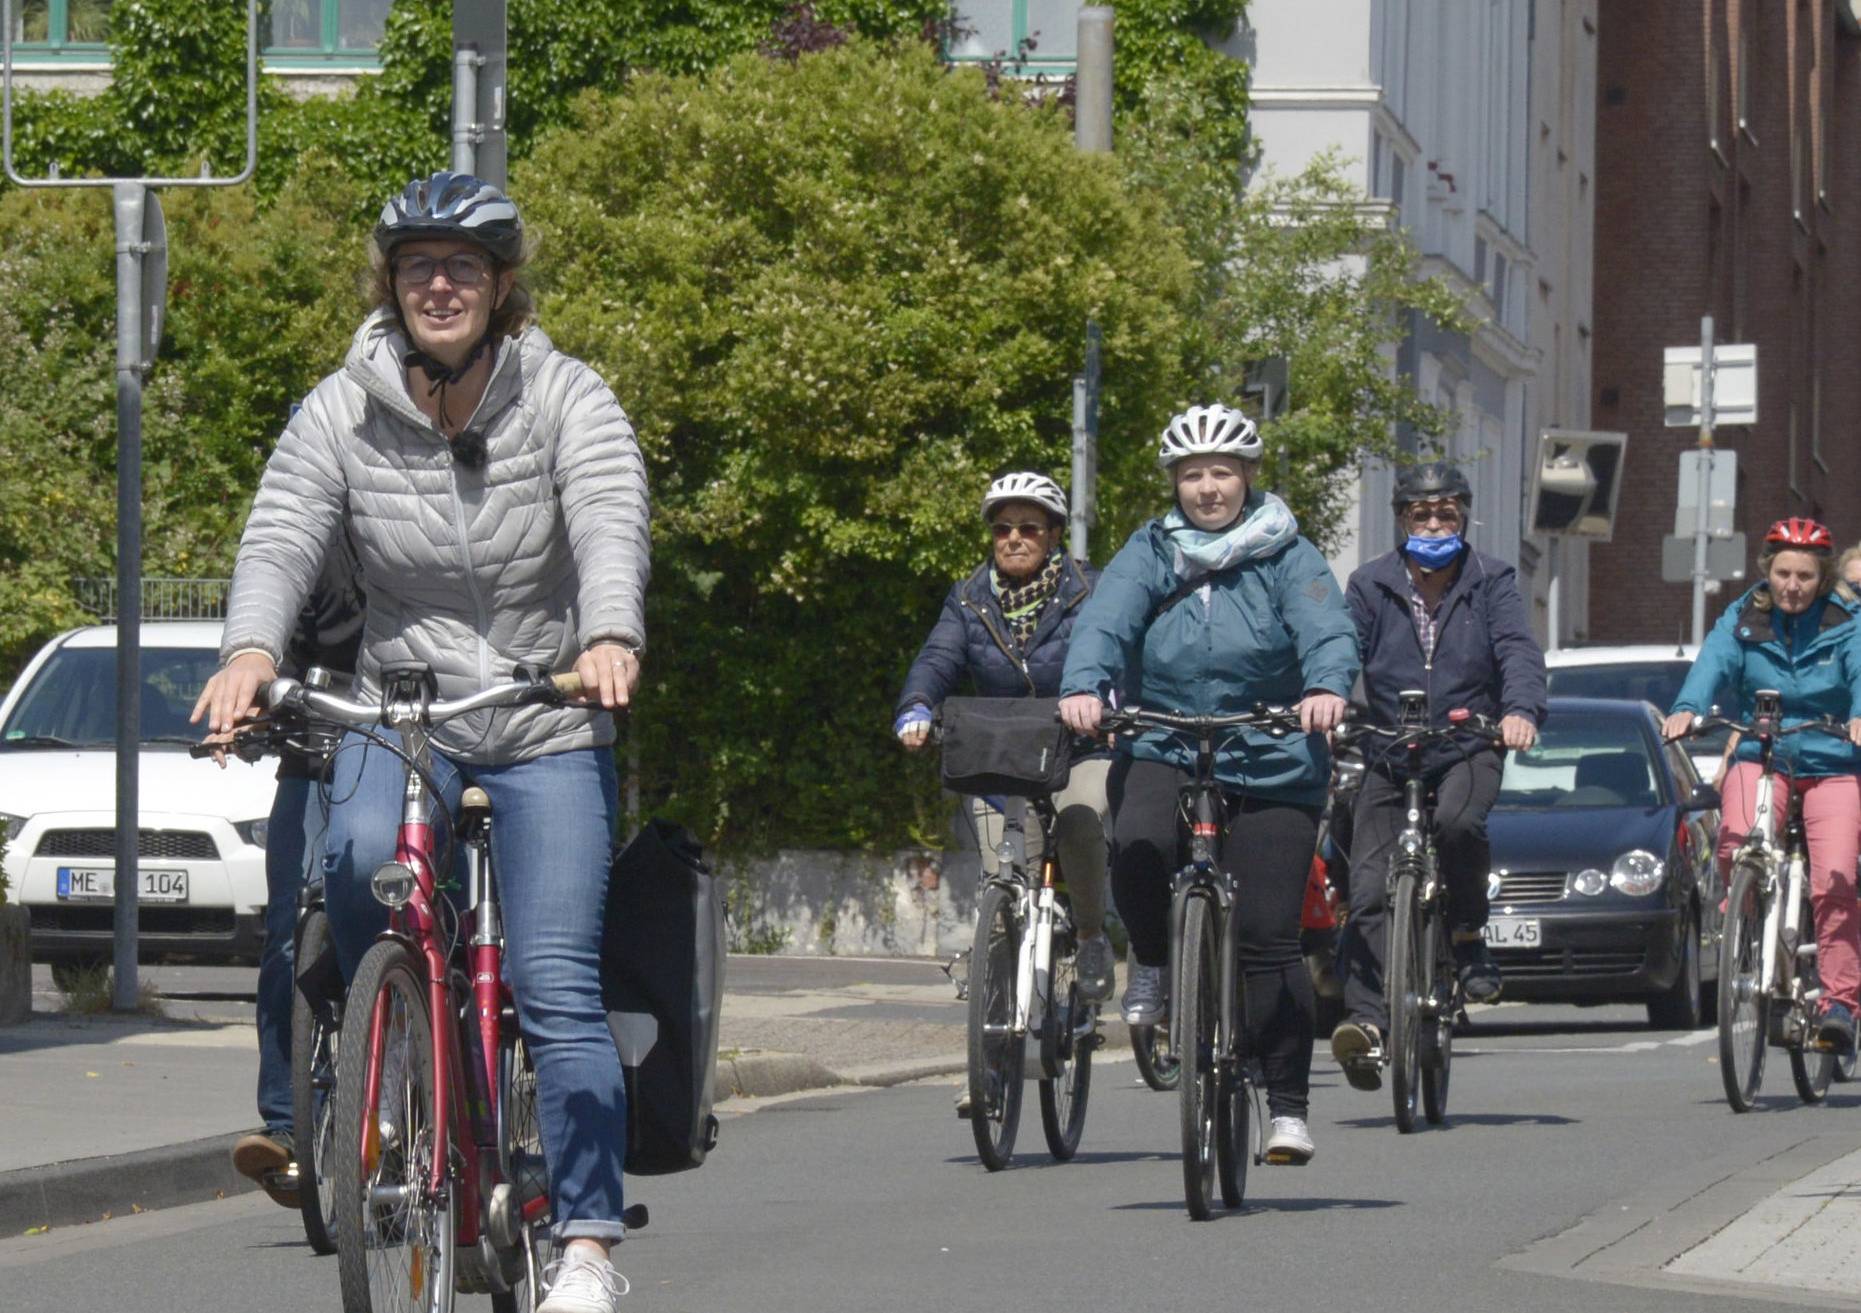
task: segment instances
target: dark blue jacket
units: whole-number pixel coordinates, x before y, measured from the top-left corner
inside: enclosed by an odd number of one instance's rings
[[[1172,713],[1220,715],[1251,710],[1256,703],[1290,706],[1308,692],[1321,690],[1346,697],[1358,673],[1353,631],[1334,577],[1320,552],[1302,537],[1274,552],[1208,576],[1208,586],[1161,613],[1158,607],[1177,588],[1176,551],[1162,519],[1139,527],[1107,568],[1102,584],[1085,609],[1067,662],[1063,693],[1121,694],[1124,703]],[[1312,806],[1323,803],[1331,762],[1321,735],[1278,737],[1245,729],[1217,757],[1216,776],[1225,785],[1254,797]],[[1158,732],[1120,741],[1120,751],[1187,770],[1194,766],[1194,750],[1176,737]]]
[[[1411,588],[1406,559],[1396,550],[1360,566],[1349,579],[1346,596],[1358,631],[1362,651],[1364,692],[1372,724],[1395,725],[1401,690],[1418,689],[1428,692],[1431,724],[1445,728],[1450,711],[1462,708],[1495,720],[1514,713],[1542,725],[1548,711],[1544,656],[1532,630],[1513,567],[1494,557],[1469,549],[1463,555],[1458,577],[1444,594],[1437,610],[1437,636],[1432,662],[1424,656],[1409,601]],[[1468,738],[1464,750],[1443,742],[1432,745],[1425,755],[1424,769],[1437,770],[1484,746],[1480,739]],[[1371,747],[1370,761],[1390,773],[1399,774],[1400,761],[1381,755]]]
[[[939,618],[911,666],[895,709],[895,715],[918,703],[935,711],[947,697],[958,691],[967,675],[979,697],[1056,697],[1075,620],[1081,605],[1097,583],[1098,569],[1069,557],[1065,562],[1054,598],[1043,610],[1024,659],[1016,653],[1008,625],[990,583],[990,563],[985,561],[972,575],[951,587]]]

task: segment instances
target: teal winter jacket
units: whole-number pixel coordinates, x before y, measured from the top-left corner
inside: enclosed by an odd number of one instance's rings
[[[1140,526],[1111,562],[1078,615],[1061,683],[1061,695],[1092,693],[1108,701],[1115,691],[1119,704],[1187,714],[1230,714],[1250,710],[1257,702],[1288,707],[1310,690],[1348,696],[1360,668],[1355,626],[1326,560],[1309,541],[1296,535],[1275,551],[1206,575],[1209,583],[1159,615],[1157,610],[1189,572],[1162,518]],[[1249,729],[1217,759],[1217,776],[1226,787],[1252,797],[1306,805],[1322,805],[1331,767],[1322,735],[1274,738]],[[1193,749],[1174,737],[1155,732],[1120,746],[1135,757],[1192,769]]]
[[[1755,691],[1772,688],[1780,693],[1785,725],[1828,716],[1844,722],[1861,714],[1861,609],[1835,595],[1815,601],[1799,616],[1786,616],[1775,608],[1759,609],[1753,600],[1769,588],[1761,582],[1731,604],[1707,637],[1671,711],[1706,715],[1717,690],[1726,689],[1737,705],[1720,707],[1723,714],[1747,721],[1753,712]],[[1851,773],[1861,766],[1861,756],[1849,743],[1818,732],[1782,739],[1780,752],[1799,776],[1824,776]],[[1758,744],[1747,738],[1736,749],[1739,760],[1757,760]]]

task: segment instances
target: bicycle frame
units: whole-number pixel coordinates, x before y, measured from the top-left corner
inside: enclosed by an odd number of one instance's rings
[[[1220,913],[1221,996],[1217,1011],[1218,1039],[1217,1063],[1223,1073],[1230,1075],[1239,1062],[1235,1037],[1240,1034],[1238,1011],[1240,983],[1236,954],[1230,949],[1238,932],[1238,907],[1232,874],[1219,865],[1218,848],[1225,826],[1225,808],[1213,774],[1217,744],[1213,731],[1203,730],[1197,738],[1197,760],[1193,782],[1183,788],[1179,801],[1180,815],[1187,821],[1190,855],[1188,863],[1178,871],[1173,888],[1170,953],[1170,980],[1180,979],[1183,938],[1188,898],[1211,898]],[[1171,1009],[1171,1051],[1185,1053],[1179,1009]]]
[[[1762,935],[1760,988],[1781,1000],[1793,999],[1794,962],[1787,973],[1781,951],[1786,948],[1801,957],[1815,953],[1814,935],[1806,944],[1802,941],[1801,911],[1807,886],[1806,837],[1799,798],[1791,775],[1774,769],[1775,736],[1768,727],[1775,723],[1760,715],[1758,738],[1760,757],[1752,824],[1732,862],[1755,861],[1767,873],[1763,890],[1766,911]],[[1778,844],[1775,792],[1778,781],[1785,786],[1786,802],[1782,844]],[[1802,1002],[1815,1002],[1821,995],[1820,989],[1807,992]]]
[[[1019,816],[1012,806],[1004,815],[1004,834],[998,849],[998,873],[989,881],[1010,891],[1016,896],[1024,933],[1018,951],[1013,1035],[1020,1036],[1033,1032],[1041,1023],[1040,1005],[1050,989],[1053,933],[1059,913],[1057,890],[1056,818],[1050,798],[1030,798]],[[1032,885],[1027,877],[1026,838],[1026,814],[1032,812],[1040,826],[1043,838],[1040,883]]]

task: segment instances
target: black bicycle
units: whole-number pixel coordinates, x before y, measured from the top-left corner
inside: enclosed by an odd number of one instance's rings
[[[1248,1162],[1262,1163],[1260,1094],[1254,1063],[1245,1051],[1243,982],[1237,959],[1239,904],[1237,875],[1221,866],[1218,853],[1227,822],[1227,803],[1214,771],[1218,752],[1246,729],[1262,730],[1278,738],[1302,732],[1296,712],[1257,705],[1251,712],[1218,716],[1181,715],[1134,708],[1106,711],[1101,722],[1102,732],[1138,734],[1154,728],[1194,744],[1196,755],[1191,781],[1182,788],[1178,819],[1186,861],[1173,879],[1171,948],[1172,1011],[1169,1029],[1171,1050],[1178,1061],[1185,1195],[1189,1216],[1200,1221],[1211,1217],[1217,1184],[1223,1206],[1236,1209],[1243,1202]]]
[[[1431,799],[1421,769],[1423,750],[1431,743],[1475,735],[1499,745],[1499,728],[1487,718],[1456,708],[1444,729],[1430,727],[1426,692],[1400,691],[1397,726],[1349,725],[1336,733],[1333,743],[1344,749],[1376,736],[1390,740],[1379,753],[1365,752],[1367,766],[1400,751],[1408,756],[1404,793],[1405,827],[1398,837],[1387,875],[1388,943],[1385,989],[1390,1031],[1385,1048],[1398,1132],[1408,1134],[1416,1128],[1418,1111],[1432,1125],[1445,1119],[1451,1071],[1453,1029],[1465,1005],[1452,952],[1447,887],[1438,866]]]

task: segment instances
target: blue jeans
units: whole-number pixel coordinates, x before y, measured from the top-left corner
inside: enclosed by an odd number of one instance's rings
[[[471,766],[434,754],[432,773],[448,811],[456,815],[461,791],[469,784],[485,789],[493,806],[493,857],[504,924],[504,970],[515,997],[521,1027],[536,1069],[540,1127],[550,1176],[556,1238],[616,1241],[624,1236],[622,1170],[627,1125],[622,1070],[601,997],[600,949],[617,800],[616,774],[610,749],[590,747],[503,766]],[[350,733],[336,757],[330,787],[333,804],[325,856],[326,904],[344,978],[350,979],[373,938],[386,924],[386,910],[371,896],[370,879],[377,866],[392,858],[404,797],[405,767],[394,755]]]
[[[316,781],[308,778],[280,778],[270,814],[266,848],[267,904],[265,916],[265,940],[260,960],[256,1004],[259,1056],[257,1095],[258,1112],[268,1133],[291,1134],[293,1123],[291,1080],[291,1033],[294,992],[294,952],[298,900],[315,856],[319,853],[324,823]]]

